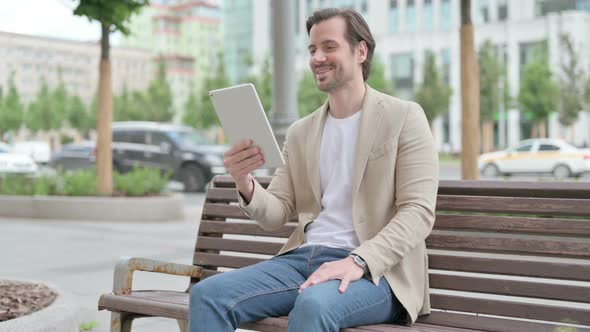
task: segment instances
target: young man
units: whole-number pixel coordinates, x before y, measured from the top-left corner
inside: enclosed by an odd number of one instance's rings
[[[310,67],[319,89],[328,93],[328,101],[312,114],[294,123],[289,129],[283,151],[286,165],[277,170],[267,190],[263,189],[249,173],[264,164],[264,157],[253,141],[246,141],[232,147],[225,155],[225,165],[235,181],[239,192],[241,208],[265,230],[277,229],[293,217],[298,217],[299,226],[276,257],[255,265],[214,276],[197,283],[191,290],[189,321],[191,331],[233,331],[242,323],[274,316],[289,316],[288,331],[333,331],[352,326],[390,322],[413,323],[418,315],[430,312],[425,240],[433,227],[436,195],[438,186],[438,160],[428,123],[419,105],[379,93],[365,84],[370,72],[375,43],[367,24],[357,12],[347,9],[323,9],[314,13],[308,20]]]

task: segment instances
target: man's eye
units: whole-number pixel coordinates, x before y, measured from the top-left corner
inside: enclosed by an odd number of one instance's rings
[[[311,50],[310,49],[309,54],[313,56],[315,54],[315,50]]]

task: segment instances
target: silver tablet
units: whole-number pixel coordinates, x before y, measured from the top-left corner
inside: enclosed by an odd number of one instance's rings
[[[261,103],[259,99],[253,84],[244,84],[242,85],[209,91],[209,94],[224,131],[229,140],[231,145],[246,139],[252,139],[261,149],[265,159],[265,164],[260,168],[273,168],[281,166],[285,164],[284,160]]]

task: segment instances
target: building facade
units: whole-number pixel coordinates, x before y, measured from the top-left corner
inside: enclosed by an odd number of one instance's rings
[[[453,92],[448,112],[433,122],[433,129],[439,150],[461,152],[460,43],[459,37],[460,17],[460,0],[297,0],[296,21],[297,64],[298,73],[308,69],[306,18],[315,10],[326,7],[349,7],[357,10],[365,17],[375,37],[377,44],[375,54],[385,65],[386,77],[393,81],[396,95],[402,98],[412,99],[422,79],[422,69],[427,50],[435,53],[445,81],[451,86]],[[565,33],[570,35],[578,49],[583,68],[590,74],[590,34],[584,32],[590,31],[590,0],[521,0],[517,1],[499,0],[472,0],[472,9],[477,49],[488,39],[495,45],[500,59],[505,65],[509,82],[510,95],[514,100],[518,95],[522,73],[537,44],[547,43],[550,64],[555,75],[559,74],[561,58],[559,35]],[[518,109],[515,102],[507,110],[498,110],[495,128],[495,145],[499,148],[513,145],[522,139],[530,137],[530,122]],[[556,138],[565,138],[577,144],[590,144],[590,117],[587,112],[582,112],[574,128],[562,128],[558,122],[556,113],[548,120],[548,136]],[[253,19],[244,23],[238,29],[252,31],[265,27],[269,20]],[[257,53],[267,52],[259,41],[253,41],[247,46],[241,46],[242,50],[254,49]],[[237,16],[236,6],[226,6],[223,15],[229,17]],[[239,27],[225,22],[226,35],[232,35],[231,30]],[[239,67],[234,58],[226,57],[226,65]],[[246,3],[259,1],[233,0],[234,3],[246,7]],[[227,49],[234,47],[231,39],[225,39]],[[264,34],[256,35],[255,39],[264,38]],[[245,27],[250,21],[253,27]],[[255,61],[260,61],[260,57],[254,57]]]
[[[199,91],[202,82],[216,66],[218,56],[221,49],[221,10],[216,1],[172,0],[155,0],[139,14],[133,17],[130,24],[130,35],[122,38],[122,44],[126,46],[148,50],[153,55],[155,63],[165,63],[167,79],[171,87],[175,112],[175,122],[180,121],[184,110],[184,106],[191,91]]]
[[[51,38],[33,36],[4,32],[0,32],[0,85],[6,91],[10,77],[14,74],[14,82],[22,101],[26,104],[35,99],[44,78],[51,89],[58,85],[60,72],[68,93],[79,96],[88,106],[97,92],[99,71],[100,47],[99,42],[82,42]],[[130,91],[137,90],[144,90],[153,76],[152,57],[150,53],[140,49],[112,47],[111,51],[112,79],[114,93],[121,93],[125,87]]]

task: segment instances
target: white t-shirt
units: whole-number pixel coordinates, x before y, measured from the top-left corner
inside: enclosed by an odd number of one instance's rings
[[[308,225],[305,233],[306,243],[302,246],[319,245],[350,250],[354,250],[360,245],[355,232],[352,220],[352,181],[355,149],[361,113],[360,111],[349,117],[342,119],[337,119],[328,114],[325,124],[320,149],[320,165],[321,203],[322,209],[315,221]]]

